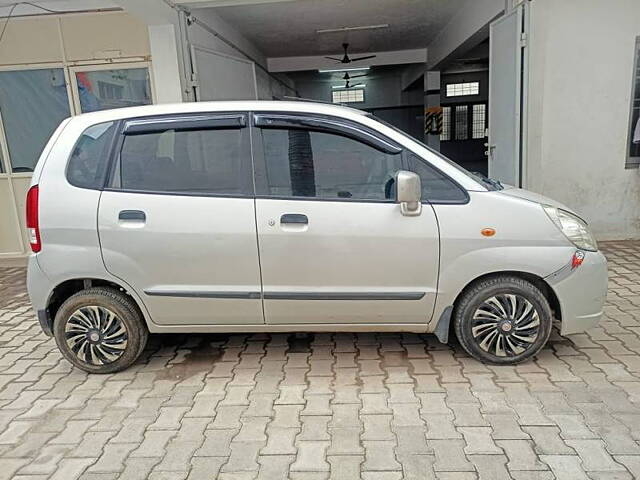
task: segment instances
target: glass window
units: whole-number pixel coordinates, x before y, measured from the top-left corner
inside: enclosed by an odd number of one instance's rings
[[[200,194],[249,195],[253,191],[250,167],[250,155],[247,129],[209,129],[181,131],[169,130],[163,132],[127,135],[125,137],[120,156],[119,175],[116,179],[116,185],[129,190],[152,191]]]
[[[640,165],[640,37],[637,37],[636,42],[632,89],[631,104],[629,139],[627,161],[627,166],[635,166]]]
[[[466,203],[467,196],[465,191],[450,179],[436,169],[432,167],[416,155],[411,153],[409,156],[409,164],[410,170],[418,174],[421,180],[422,194],[422,200],[434,203]]]
[[[447,141],[451,139],[451,107],[442,107],[442,130],[440,136],[440,141]]]
[[[115,128],[113,122],[107,122],[92,126],[85,130],[75,145],[71,155],[67,169],[67,178],[70,183],[75,186],[85,188],[98,188],[102,187],[105,173],[108,162],[108,152]]]
[[[479,95],[479,82],[467,82],[465,83],[455,83],[446,85],[446,96],[449,97],[458,96]]]
[[[455,107],[455,140],[464,140],[468,139],[468,109],[467,105],[459,105]]]
[[[129,68],[127,69],[99,70],[80,72],[75,73],[81,109],[83,113],[115,108],[152,104],[149,74],[148,68]]]
[[[391,200],[395,198],[394,180],[395,172],[402,168],[401,155],[390,155],[353,139],[334,134],[305,130],[261,129],[262,134],[266,171],[266,180],[268,191],[262,193],[269,195],[291,197],[311,197],[327,199]]]
[[[472,139],[481,139],[485,137],[486,115],[486,104],[474,104],[472,110]]]
[[[336,90],[332,92],[332,99],[333,103],[355,103],[364,102],[364,89],[360,88],[359,89],[341,90]]]
[[[70,111],[65,79],[62,69],[39,69],[35,70],[7,71],[0,72],[0,108],[13,172],[31,172],[49,138],[63,119],[70,117]]]

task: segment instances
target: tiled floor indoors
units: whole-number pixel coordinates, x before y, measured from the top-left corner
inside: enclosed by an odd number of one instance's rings
[[[0,479],[216,479],[430,479],[615,479],[640,478],[640,242],[613,242],[602,245],[610,263],[610,287],[604,322],[590,332],[563,338],[556,333],[536,360],[516,367],[487,367],[469,358],[458,345],[442,346],[434,337],[408,334],[226,335],[153,336],[141,360],[131,369],[114,375],[88,375],[71,367],[58,353],[53,340],[43,335],[28,304],[23,267],[0,267]]]

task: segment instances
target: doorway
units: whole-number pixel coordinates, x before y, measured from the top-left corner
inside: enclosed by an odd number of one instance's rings
[[[480,173],[484,175],[488,175],[488,159],[485,154],[487,141],[489,86],[488,58],[483,56],[485,50],[488,54],[488,41],[476,50],[475,54],[481,57],[467,57],[461,61],[451,66],[441,74],[441,91],[442,125],[440,136],[440,152],[467,170]]]
[[[528,4],[523,2],[488,25],[484,34],[479,36],[475,44],[445,61],[440,67],[440,104],[442,108],[442,126],[440,136],[440,152],[468,170],[485,175],[510,185],[523,186],[526,176],[526,127],[528,50],[527,45],[528,19]]]

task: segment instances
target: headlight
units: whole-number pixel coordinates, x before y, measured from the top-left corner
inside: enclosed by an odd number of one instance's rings
[[[586,223],[578,217],[564,210],[552,206],[544,205],[543,207],[546,213],[553,222],[574,245],[581,249],[591,251],[597,251],[598,249],[596,241],[593,237]]]

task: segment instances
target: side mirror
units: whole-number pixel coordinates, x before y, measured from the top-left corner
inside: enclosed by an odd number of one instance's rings
[[[420,178],[416,173],[404,170],[400,170],[395,174],[396,194],[396,200],[400,205],[402,215],[409,216],[417,216],[421,214],[422,205],[421,202],[421,182]]]

